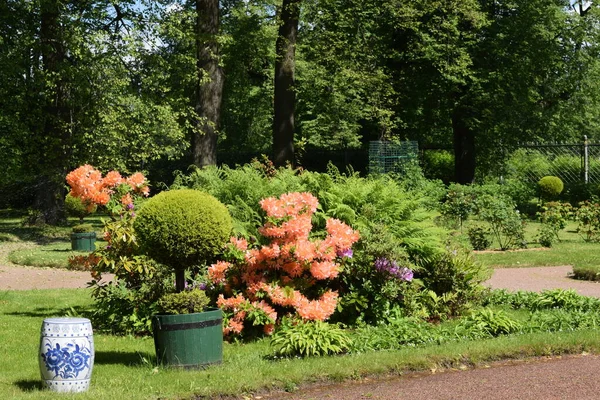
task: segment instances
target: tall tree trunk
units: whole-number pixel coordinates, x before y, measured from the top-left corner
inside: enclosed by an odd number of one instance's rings
[[[294,85],[295,59],[295,51],[301,0],[284,0],[279,13],[279,29],[276,44],[276,55],[274,89],[274,111],[273,144],[274,162],[278,167],[294,161],[294,147],[293,143],[295,126],[295,107],[296,97]]]
[[[71,143],[70,116],[67,103],[68,87],[64,67],[66,52],[63,35],[63,28],[60,21],[61,1],[57,0],[42,0],[40,4],[40,40],[45,91],[45,98],[43,120],[40,132],[36,141],[38,159],[36,164],[38,175],[35,206],[41,213],[37,222],[55,224],[65,222],[64,201],[65,194],[64,181],[68,166]]]
[[[469,125],[468,121],[470,114],[468,108],[460,105],[457,105],[453,112],[452,117],[453,140],[455,160],[455,178],[458,183],[465,184],[469,184],[474,182],[476,162],[475,153],[475,133]]]
[[[217,161],[216,153],[218,129],[220,117],[224,79],[223,71],[219,66],[219,52],[217,40],[219,29],[219,0],[196,0],[197,25],[196,30],[196,56],[198,77],[197,81],[195,110],[198,116],[192,136],[192,143],[193,161],[196,166],[203,167],[209,165],[215,165]]]

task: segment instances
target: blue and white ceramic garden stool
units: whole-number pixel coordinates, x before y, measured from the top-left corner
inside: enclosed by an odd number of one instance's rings
[[[57,392],[82,392],[88,390],[91,378],[94,360],[94,349],[92,325],[89,319],[83,318],[48,318],[42,323],[39,357],[39,362],[42,380],[45,387]]]

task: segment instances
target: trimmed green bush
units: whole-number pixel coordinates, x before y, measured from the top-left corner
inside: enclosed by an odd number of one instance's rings
[[[588,265],[584,266],[573,266],[573,278],[581,280],[600,281],[600,265]]]
[[[169,314],[173,315],[194,313],[201,312],[207,307],[210,301],[204,291],[199,289],[194,289],[190,290],[186,290],[178,293],[172,293],[166,294],[158,301],[157,306],[161,314]]]
[[[94,203],[88,210],[88,205],[85,204],[80,198],[71,196],[69,192],[65,198],[65,209],[68,215],[79,218],[81,222],[87,216],[97,211],[97,207]]]
[[[538,186],[541,197],[546,200],[552,200],[557,198],[562,192],[564,188],[564,185],[561,179],[555,176],[545,176],[538,182]]]
[[[90,224],[81,224],[73,226],[72,231],[74,233],[87,233],[94,232],[93,226]]]
[[[213,261],[222,250],[232,231],[232,220],[226,207],[214,197],[206,193],[189,189],[163,192],[148,200],[141,208],[134,223],[134,229],[143,252],[153,259],[174,269],[176,273],[177,291],[183,290],[185,281],[184,274],[185,270],[193,266],[201,266]]]

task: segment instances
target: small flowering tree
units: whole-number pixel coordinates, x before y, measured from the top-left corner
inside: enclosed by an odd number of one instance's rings
[[[148,180],[140,173],[135,173],[128,177],[124,177],[117,171],[110,171],[104,176],[91,165],[83,165],[67,175],[67,182],[71,188],[71,195],[79,198],[90,208],[96,206],[108,212],[110,219],[104,221],[104,239],[108,244],[85,257],[75,257],[69,260],[70,264],[90,270],[93,278],[91,285],[95,304],[91,317],[95,327],[119,333],[145,334],[151,330],[151,317],[155,312],[156,304],[161,295],[166,291],[162,272],[154,261],[141,254],[136,236],[133,229],[133,223],[136,217],[136,209],[141,199],[149,194]],[[115,274],[116,280],[107,283],[100,282],[104,272]]]
[[[138,254],[138,246],[133,230],[133,221],[135,217],[135,204],[139,198],[149,196],[148,182],[144,175],[138,172],[124,178],[118,171],[110,171],[103,177],[101,172],[90,165],[84,165],[69,173],[65,179],[71,188],[70,195],[79,198],[90,209],[97,207],[103,208],[111,215],[111,220],[105,222],[104,231],[104,238],[108,243],[106,248],[98,250],[89,256],[97,261],[92,269],[92,275],[94,279],[100,279],[102,271],[115,273],[120,277],[137,281],[131,274],[132,270],[152,274],[152,263],[148,262],[144,257]]]
[[[224,330],[225,334],[241,334],[245,326],[263,327],[265,333],[272,333],[276,323],[285,315],[292,315],[302,319],[323,321],[329,318],[336,309],[338,294],[327,285],[339,274],[343,257],[352,255],[352,246],[359,238],[359,233],[337,219],[327,219],[325,236],[319,239],[311,238],[312,217],[318,206],[318,200],[311,193],[288,193],[276,198],[264,198],[259,204],[267,214],[266,223],[258,230],[269,244],[250,247],[245,239],[232,238],[227,250],[227,260],[211,265],[208,270],[208,277],[219,293],[217,304],[225,311],[228,318]]]

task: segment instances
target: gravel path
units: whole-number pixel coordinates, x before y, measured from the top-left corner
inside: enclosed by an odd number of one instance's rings
[[[36,246],[32,243],[20,243],[0,243],[0,290],[19,290],[42,289],[71,288],[85,288],[91,279],[90,272],[74,271],[52,268],[26,267],[13,264],[7,259],[11,251]]]
[[[559,266],[555,267],[510,268],[495,268],[492,278],[485,284],[493,288],[506,289],[513,291],[519,290],[536,291],[541,291],[545,289],[573,289],[578,293],[582,295],[594,297],[600,297],[600,282],[576,280],[568,277],[572,270],[572,266]]]
[[[464,371],[450,371],[437,374],[423,373],[373,381],[365,380],[338,385],[323,386],[290,394],[276,393],[259,397],[271,400],[307,400],[311,399],[354,400],[376,399],[381,400],[510,400],[590,400],[599,398],[598,370],[600,369],[600,356],[588,355],[572,356],[497,363],[485,367]]]

